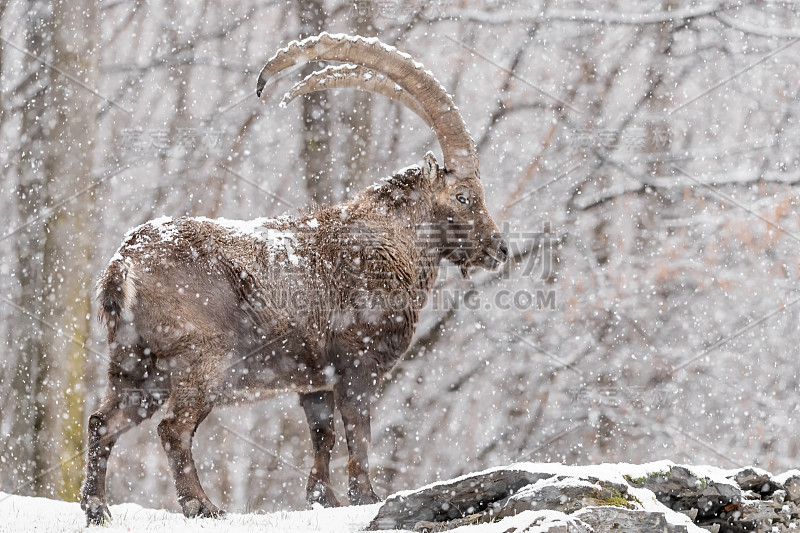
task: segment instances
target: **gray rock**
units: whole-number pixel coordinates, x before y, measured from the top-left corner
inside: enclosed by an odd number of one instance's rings
[[[800,475],[792,475],[783,480],[783,486],[787,494],[786,499],[792,502],[800,503]]]
[[[504,501],[499,502],[495,516],[499,518],[516,515],[527,510],[554,510],[569,514],[589,506],[620,506],[628,508],[635,507],[626,498],[628,486],[611,483],[600,483],[596,480],[569,478],[562,476],[553,476],[534,485],[524,487]]]
[[[501,470],[488,473],[472,475],[453,482],[440,484],[406,495],[397,495],[389,497],[381,507],[377,515],[369,525],[368,530],[393,529],[412,529],[419,522],[440,522],[453,520],[484,511],[494,504],[511,496],[521,488],[551,477],[552,474],[530,472],[518,470]]]
[[[738,522],[748,524],[755,529],[762,525],[767,525],[771,524],[775,517],[776,505],[770,500],[754,500],[752,501],[746,501],[742,502],[738,510],[738,514],[734,516]]]
[[[641,467],[626,465],[603,465],[592,467],[528,464],[469,475],[449,482],[438,483],[417,491],[391,496],[381,507],[368,530],[399,529],[433,533],[476,524],[508,520],[507,533],[522,532],[533,528],[550,533],[602,533],[606,532],[691,533],[706,531],[721,533],[768,533],[800,530],[800,472],[792,471],[773,477],[767,472],[754,468],[745,468],[730,474],[714,468],[675,465],[667,461],[646,466],[661,470],[649,473]]]
[[[756,493],[770,494],[775,490],[780,488],[777,484],[773,482],[769,474],[762,470],[751,467],[744,467],[728,478],[736,482],[743,491],[751,490]]]
[[[689,467],[676,465],[666,473],[660,473],[641,480],[630,480],[633,486],[646,488],[652,491],[661,503],[676,511],[685,511],[697,508],[699,518],[716,516],[722,508],[730,504],[739,503],[742,499],[742,489],[734,483],[720,483],[695,474]]]
[[[594,507],[581,510],[574,516],[591,527],[594,533],[688,533],[687,526],[670,524],[663,513],[632,510],[610,506]]]

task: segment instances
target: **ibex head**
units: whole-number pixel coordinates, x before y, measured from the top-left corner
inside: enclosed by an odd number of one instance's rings
[[[466,277],[468,266],[481,266],[488,269],[494,269],[507,260],[508,250],[496,224],[489,214],[485,204],[483,187],[476,175],[460,178],[448,169],[441,169],[431,153],[425,155],[423,170],[423,179],[430,180],[433,198],[434,218],[438,223],[438,228],[431,235],[438,237],[437,247],[441,252],[442,257],[459,266]]]
[[[469,266],[479,266],[494,269],[508,258],[508,250],[496,224],[489,214],[485,202],[476,147],[452,98],[430,72],[409,56],[377,40],[354,36],[323,34],[294,42],[277,52],[264,67],[258,79],[257,93],[260,98],[269,77],[291,66],[311,61],[338,61],[346,64],[327,67],[313,73],[297,84],[284,96],[283,105],[300,95],[335,88],[353,88],[383,95],[400,102],[419,116],[435,133],[443,153],[444,167],[440,168],[434,156],[429,153],[425,156],[421,177],[426,181],[426,190],[430,191],[435,223],[426,236],[429,242],[447,259],[459,266],[465,275]]]

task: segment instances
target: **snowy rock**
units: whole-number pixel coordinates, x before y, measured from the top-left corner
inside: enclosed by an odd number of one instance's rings
[[[634,532],[645,532],[684,533],[690,530],[686,525],[679,525],[668,522],[665,513],[632,510],[610,506],[584,509],[575,514],[578,519],[592,529],[584,528],[584,531],[591,531],[595,533],[614,533],[626,531]],[[572,531],[580,531],[578,528]]]
[[[742,489],[733,481],[725,477],[715,469],[691,467],[675,465],[666,472],[657,472],[642,479],[631,479],[632,486],[641,487],[649,490],[655,494],[659,501],[676,511],[697,509],[699,517],[713,516],[718,513],[719,509],[731,504],[738,504],[742,499]]]
[[[800,470],[791,470],[772,479],[781,485],[786,492],[786,499],[795,503],[800,503]]]
[[[769,473],[763,470],[750,467],[746,467],[736,472],[733,476],[729,476],[742,490],[750,490],[759,493],[771,493],[778,488],[777,484],[773,483]]]
[[[587,507],[611,505],[632,509],[635,499],[627,494],[627,486],[617,483],[561,476],[554,476],[521,489],[499,504],[496,516],[501,518],[518,514],[526,510],[555,510],[568,514]]]
[[[531,485],[540,480],[550,478],[549,474],[544,473],[538,474],[521,470],[509,469],[466,476],[452,481],[434,485],[415,491],[400,493],[387,499],[370,525],[371,530],[390,529],[413,529],[418,522],[446,522],[467,517],[484,511],[498,502],[506,499],[523,487]]]
[[[434,532],[467,527],[459,531],[480,530],[479,524],[497,525],[503,533],[530,531],[575,533],[636,532],[694,533],[713,532],[765,532],[796,531],[800,526],[800,508],[789,498],[800,490],[800,472],[774,476],[763,470],[749,467],[737,470],[724,470],[712,467],[679,465],[666,461],[642,465],[626,465],[571,466],[527,463],[472,474],[394,495],[383,504],[369,526],[370,531],[394,529]]]

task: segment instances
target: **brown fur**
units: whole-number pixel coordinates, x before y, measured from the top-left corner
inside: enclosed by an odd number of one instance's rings
[[[157,428],[172,469],[179,501],[186,516],[213,516],[221,513],[202,490],[191,455],[191,440],[197,427],[215,406],[258,399],[277,392],[298,391],[309,422],[315,457],[307,488],[308,501],[339,505],[330,485],[329,464],[333,443],[333,411],[336,406],[344,419],[349,453],[349,500],[356,505],[378,501],[369,480],[370,400],[381,378],[398,362],[410,343],[419,314],[437,276],[442,258],[460,265],[493,268],[506,258],[507,250],[485,206],[479,179],[456,179],[440,168],[429,153],[422,168],[412,167],[342,205],[319,208],[292,219],[261,219],[246,232],[237,232],[225,221],[185,218],[144,224],[130,233],[97,284],[102,318],[106,321],[110,349],[109,382],[101,408],[90,417],[88,456],[81,501],[90,523],[99,523],[106,512],[105,479],[108,456],[119,435],[147,418],[166,402],[167,413]],[[456,195],[468,195],[469,204],[459,202]]]

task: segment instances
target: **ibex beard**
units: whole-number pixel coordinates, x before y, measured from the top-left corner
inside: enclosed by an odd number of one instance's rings
[[[294,86],[289,97],[334,87],[356,88],[395,98],[418,114],[437,134],[446,165],[441,168],[432,154],[426,154],[422,166],[409,167],[340,205],[320,207],[294,218],[260,219],[245,222],[197,218],[157,219],[130,231],[98,282],[99,317],[106,322],[110,356],[107,388],[100,407],[89,419],[86,472],[81,502],[89,524],[101,523],[108,512],[104,487],[108,458],[120,435],[167,406],[157,430],[173,473],[178,499],[186,516],[218,516],[222,512],[209,500],[200,483],[190,449],[194,432],[215,406],[259,400],[280,392],[298,392],[311,432],[315,460],[307,484],[307,501],[328,506],[341,505],[331,488],[329,467],[334,441],[334,408],[338,408],[344,423],[348,452],[348,498],[353,505],[378,502],[369,477],[370,402],[382,377],[394,367],[408,348],[422,307],[431,291],[443,258],[459,266],[464,274],[472,265],[492,269],[505,261],[509,252],[485,205],[475,146],[453,102],[430,73],[404,54],[373,39],[323,34],[280,49],[262,71],[257,91],[260,96],[268,77],[296,63],[318,60],[346,62],[345,67],[326,67]]]

